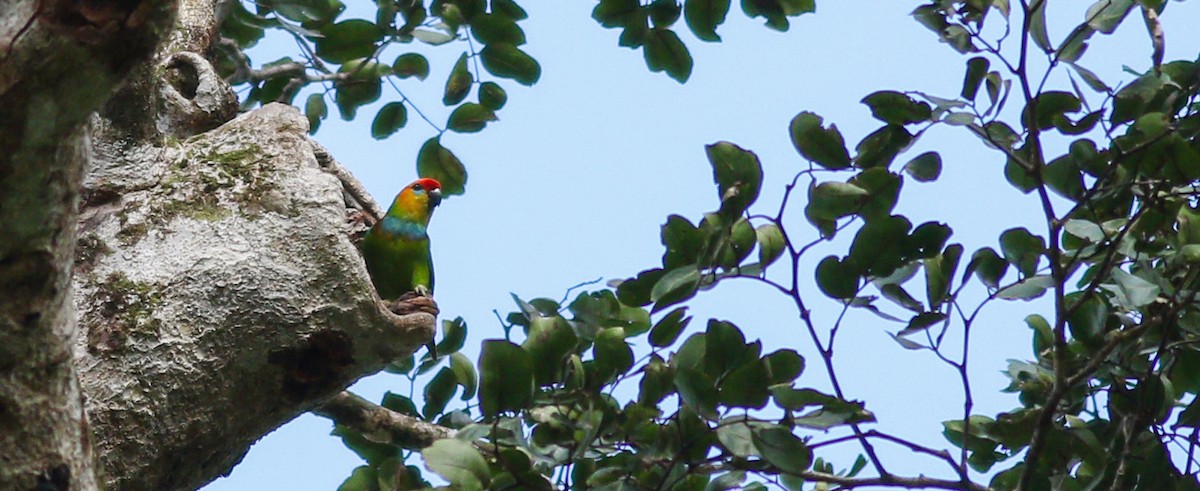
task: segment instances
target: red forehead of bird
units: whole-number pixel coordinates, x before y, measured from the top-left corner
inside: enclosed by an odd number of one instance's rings
[[[430,190],[441,189],[441,184],[437,180],[430,178],[422,178],[414,181],[414,186],[419,185],[421,189]]]

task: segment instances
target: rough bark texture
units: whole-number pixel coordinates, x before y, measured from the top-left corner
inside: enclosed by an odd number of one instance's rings
[[[173,2],[104,1],[0,0],[0,135],[0,279],[4,291],[0,298],[0,490],[97,488],[88,428],[70,351],[76,328],[71,302],[70,278],[80,177],[89,149],[85,128],[89,114],[102,104],[135,65],[149,59],[173,16]]]
[[[361,206],[342,182],[354,180],[307,136],[308,121],[291,106],[273,105],[236,117],[237,100],[203,55],[215,36],[216,19],[212,0],[185,0],[175,31],[153,64],[135,72],[126,86],[111,99],[92,126],[96,158],[84,177],[75,276],[75,302],[82,333],[74,349],[98,457],[108,489],[149,490],[194,489],[230,471],[256,439],[338,392],[355,380],[412,351],[433,336],[434,317],[426,313],[395,316],[377,298],[353,239],[364,227],[354,220]]]
[[[127,147],[112,160],[100,160],[87,174],[76,276],[77,302],[83,336],[75,352],[95,432],[98,453],[112,489],[193,489],[229,471],[255,440],[363,376],[417,347],[432,335],[433,317],[427,314],[395,316],[380,306],[354,243],[341,183],[334,174],[320,168],[307,135],[307,120],[290,106],[271,105],[185,141],[167,145]]]

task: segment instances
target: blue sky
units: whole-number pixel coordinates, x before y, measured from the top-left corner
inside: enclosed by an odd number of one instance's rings
[[[720,31],[722,44],[695,41],[681,21],[677,28],[696,60],[691,80],[684,85],[646,69],[640,53],[616,46],[618,31],[603,29],[589,17],[593,2],[525,2],[531,18],[522,23],[530,43],[525,48],[543,65],[540,83],[529,89],[501,80],[510,97],[498,121],[477,135],[446,134],[442,141],[465,162],[470,173],[466,195],[444,201],[430,225],[438,280],[437,300],[445,317],[464,316],[472,332],[465,351],[474,360],[480,340],[503,336],[492,310],[511,311],[511,296],[560,298],[567,287],[589,280],[625,278],[660,261],[659,227],[672,212],[695,220],[718,205],[703,145],[725,139],[757,153],[764,164],[765,184],[756,211],[774,212],[787,182],[808,165],[791,146],[786,125],[798,111],[813,111],[836,123],[851,145],[878,126],[860,100],[877,89],[915,90],[951,98],[960,91],[965,60],[907,15],[919,2],[819,1],[817,14],[794,18],[789,33],[772,31],[734,11]],[[858,311],[845,319],[835,360],[849,398],[866,400],[884,430],[942,448],[941,421],[961,416],[961,395],[956,373],[925,352],[902,350],[886,333],[900,328]],[[1038,233],[1039,207],[1004,182],[1001,157],[958,128],[936,128],[898,160],[902,162],[926,150],[939,150],[946,167],[937,183],[907,182],[897,210],[916,222],[947,222],[968,251],[995,244],[1000,231],[1025,224]],[[329,434],[330,421],[306,414],[259,441],[232,474],[204,488],[210,491],[261,489],[334,490],[361,460]],[[414,161],[418,145],[436,133],[411,113],[408,127],[384,142],[369,138],[369,124],[377,106],[360,111],[358,122],[327,120],[315,137],[359,177],[382,205],[415,177]],[[735,321],[750,339],[761,338],[768,350],[790,347],[804,354],[810,366],[799,382],[820,389],[829,386],[789,300],[759,284],[741,280],[702,294],[690,305],[698,321],[711,317]],[[1030,336],[1022,318],[1047,306],[1036,302],[991,305],[973,335],[972,367],[977,413],[992,414],[1018,405],[1014,397],[1002,393],[1007,358],[1029,359]],[[1151,54],[1142,21],[1132,16],[1113,37],[1097,37],[1082,63],[1108,81],[1131,79],[1120,66],[1146,70]],[[1168,59],[1196,59],[1200,36],[1190,32],[1200,15],[1198,4],[1171,3],[1165,15]],[[440,105],[440,90],[457,51],[440,49],[429,82],[405,81],[400,87],[440,125],[449,111]],[[810,254],[799,269],[817,323],[831,323],[841,308],[812,287],[812,270],[824,254],[845,254],[846,242],[840,239]],[[882,447],[892,472],[942,474],[941,466],[894,447]],[[406,379],[382,373],[358,382],[352,390],[377,402],[385,390],[408,393]],[[1052,4],[1050,37],[1060,40],[1091,2]],[[813,236],[803,217],[801,199],[793,206],[788,226]],[[287,53],[292,43],[267,42],[260,53]],[[846,466],[857,454],[857,446],[831,454]],[[276,57],[252,52],[258,62]]]

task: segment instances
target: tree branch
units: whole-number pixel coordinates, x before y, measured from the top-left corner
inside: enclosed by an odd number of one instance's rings
[[[906,477],[891,475],[868,478],[858,478],[841,476],[820,472],[807,471],[794,474],[808,481],[821,482],[837,485],[841,489],[852,489],[869,486],[902,488],[909,489],[936,489],[955,490],[988,491],[987,487],[968,481],[959,481],[940,479],[922,476],[914,477]]]
[[[408,449],[420,449],[430,446],[435,440],[454,437],[454,430],[397,412],[373,403],[347,391],[343,391],[312,410],[313,413],[329,419],[335,423],[353,429],[372,441],[391,444]]]

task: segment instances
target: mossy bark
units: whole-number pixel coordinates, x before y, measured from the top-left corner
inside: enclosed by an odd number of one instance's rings
[[[0,294],[0,489],[96,490],[97,486],[88,426],[71,351],[77,328],[72,307],[70,275],[76,241],[75,228],[81,176],[90,151],[86,129],[88,119],[135,67],[149,59],[173,18],[174,2],[76,2],[45,0],[0,0],[0,134],[0,279],[4,294]]]

